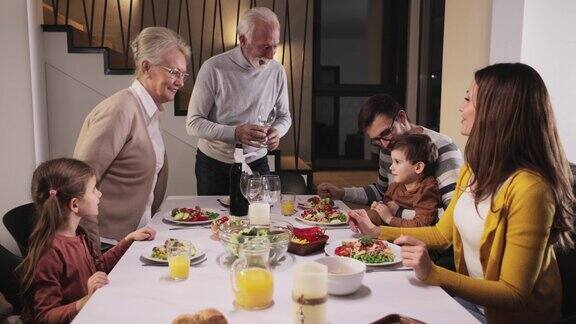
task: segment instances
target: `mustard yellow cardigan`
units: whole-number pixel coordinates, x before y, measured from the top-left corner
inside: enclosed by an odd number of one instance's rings
[[[455,206],[471,176],[471,170],[465,165],[460,172],[454,197],[440,220],[435,226],[415,228],[382,227],[380,235],[381,239],[392,240],[403,234],[412,236],[424,242],[431,248],[445,248],[453,243],[456,273],[435,265],[425,281],[429,284],[440,286],[456,295],[476,304],[486,307],[486,318],[489,323],[545,323],[560,319],[561,294],[562,290],[559,272],[553,248],[549,241],[549,237],[555,211],[555,204],[552,191],[541,176],[525,170],[516,171],[501,187],[494,197],[494,203],[486,219],[480,243],[480,257],[485,279],[478,279],[469,277],[464,259],[462,241],[453,219]]]

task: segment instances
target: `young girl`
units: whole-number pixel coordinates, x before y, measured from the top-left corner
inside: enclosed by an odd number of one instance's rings
[[[29,252],[17,270],[20,274],[25,305],[23,316],[24,321],[59,323],[66,323],[71,321],[95,291],[108,283],[107,273],[111,270],[132,242],[136,240],[152,240],[156,234],[153,229],[145,227],[129,234],[114,247],[103,255],[93,248],[86,237],[86,233],[78,224],[83,217],[97,217],[101,193],[96,187],[96,178],[93,170],[85,163],[75,159],[61,158],[42,163],[34,172],[32,182],[32,197],[38,211],[36,225],[31,235]]]

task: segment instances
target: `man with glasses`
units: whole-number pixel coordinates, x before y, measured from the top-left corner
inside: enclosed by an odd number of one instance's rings
[[[323,183],[318,186],[317,190],[320,196],[326,196],[355,203],[368,205],[376,201],[381,201],[390,183],[393,179],[390,169],[392,163],[388,146],[400,135],[406,133],[415,133],[428,135],[438,149],[438,161],[435,176],[437,180],[444,209],[448,206],[454,190],[459,170],[463,162],[461,152],[450,137],[410,122],[406,113],[399,104],[391,97],[387,95],[375,95],[367,100],[361,109],[358,119],[359,128],[370,138],[370,143],[380,148],[379,159],[379,172],[377,182],[363,187],[340,188],[330,183]]]
[[[189,104],[186,125],[188,134],[199,138],[195,169],[198,195],[225,195],[229,193],[229,171],[234,160],[233,151],[236,143],[241,143],[245,154],[251,153],[246,160],[254,171],[264,174],[269,173],[266,151],[278,148],[280,138],[288,131],[291,125],[287,88],[286,74],[282,65],[273,59],[279,42],[280,25],[274,12],[264,7],[256,7],[247,11],[238,24],[239,46],[221,54],[213,57],[204,62],[198,74]]]

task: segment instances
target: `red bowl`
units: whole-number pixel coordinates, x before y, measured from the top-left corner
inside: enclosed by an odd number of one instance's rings
[[[329,236],[324,235],[317,240],[306,244],[301,244],[290,241],[288,248],[288,252],[302,256],[311,254],[318,251],[323,250],[328,240]]]

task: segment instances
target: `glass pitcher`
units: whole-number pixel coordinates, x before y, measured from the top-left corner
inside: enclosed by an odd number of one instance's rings
[[[235,294],[235,304],[241,308],[253,310],[266,308],[272,305],[273,301],[273,276],[269,266],[269,258],[270,244],[267,237],[254,237],[240,245],[239,254],[239,258],[231,265],[231,282],[232,288]]]

